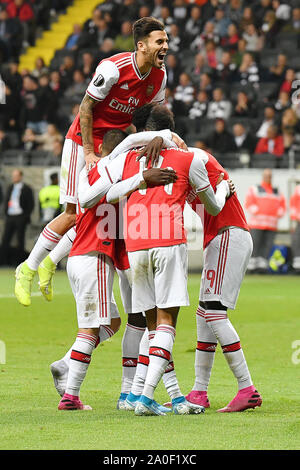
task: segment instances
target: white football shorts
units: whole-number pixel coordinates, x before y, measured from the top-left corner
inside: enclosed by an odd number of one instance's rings
[[[149,310],[156,306],[159,308],[165,308],[185,306],[189,306],[189,299],[187,287],[187,248],[185,244],[170,246],[153,248],[128,253],[129,260],[131,268],[132,284],[132,313],[136,313]]]
[[[113,294],[114,267],[111,258],[104,254],[92,252],[94,253],[68,257],[67,268],[67,273],[76,303],[78,323],[78,328],[96,328],[102,325],[110,325],[112,318],[117,318],[120,316]]]
[[[61,166],[60,179],[60,204],[70,203],[77,204],[78,188],[78,180],[80,171],[84,168],[85,164],[84,154],[83,147],[79,145],[70,139],[65,139],[62,154]]]
[[[205,249],[203,255],[203,270],[201,279],[200,296],[200,301],[206,302],[213,301],[218,301],[230,309],[235,309],[241,285],[243,279],[252,253],[253,247],[252,239],[249,232],[237,227],[232,227],[217,235],[209,244]]]

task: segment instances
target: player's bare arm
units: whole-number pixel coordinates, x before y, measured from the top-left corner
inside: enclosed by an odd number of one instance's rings
[[[93,109],[98,102],[86,94],[83,99],[80,106],[80,126],[81,130],[82,142],[86,164],[87,167],[89,167],[100,159],[94,154],[94,146],[92,130],[93,128]]]

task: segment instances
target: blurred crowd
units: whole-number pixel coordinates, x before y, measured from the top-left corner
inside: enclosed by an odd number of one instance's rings
[[[0,23],[1,79],[5,89],[5,100],[0,109],[0,151],[17,148],[30,154],[36,151],[52,152],[46,164],[59,164],[63,137],[75,116],[87,86],[99,61],[117,52],[133,50],[132,25],[137,18],[153,15],[164,23],[169,37],[169,53],[166,59],[168,78],[165,103],[175,114],[177,130],[187,143],[210,151],[218,156],[226,167],[255,166],[267,155],[272,157],[272,167],[286,167],[300,164],[300,106],[297,93],[297,81],[300,75],[300,1],[258,0],[173,0],[108,0],[98,5],[84,24],[73,24],[73,31],[67,39],[64,48],[57,51],[50,65],[46,65],[42,57],[37,57],[34,70],[19,69],[18,56],[27,44],[34,44],[37,29],[50,28],[51,18],[63,11],[70,2],[66,0],[0,0]],[[27,164],[34,163],[28,157]]]

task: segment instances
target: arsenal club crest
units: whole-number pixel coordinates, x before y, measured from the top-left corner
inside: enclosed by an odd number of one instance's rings
[[[154,85],[148,85],[146,91],[146,95],[147,97],[151,95],[152,94],[154,89]]]

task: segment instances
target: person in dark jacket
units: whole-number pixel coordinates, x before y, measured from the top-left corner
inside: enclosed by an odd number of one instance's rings
[[[1,249],[0,264],[8,265],[10,254],[10,244],[15,233],[17,237],[17,249],[18,257],[27,257],[24,255],[25,241],[25,234],[27,225],[30,223],[30,217],[34,207],[34,200],[32,188],[23,182],[23,174],[21,170],[15,169],[12,173],[12,183],[8,188],[4,204],[5,214],[6,215]],[[17,263],[20,260],[16,260]]]

